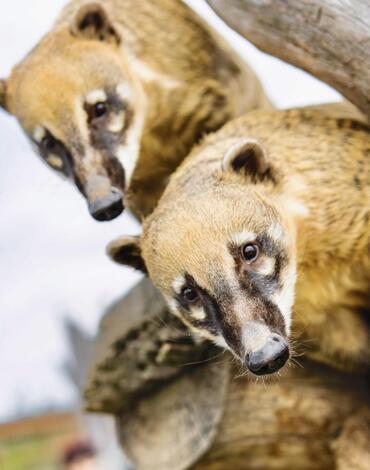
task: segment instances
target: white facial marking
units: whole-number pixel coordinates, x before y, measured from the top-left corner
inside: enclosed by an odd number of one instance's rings
[[[190,314],[193,319],[197,320],[202,321],[206,319],[206,314],[203,308],[201,307],[194,307],[190,308]]]
[[[216,344],[214,345],[221,347],[219,348],[227,349],[231,350],[230,349],[229,345],[227,344],[224,337],[222,336],[214,336],[213,340],[212,341]]]
[[[205,338],[212,341],[217,345],[222,348],[231,350],[230,349],[223,337],[218,335],[214,335],[205,329],[195,327],[191,322],[190,322],[180,313],[179,308],[177,301],[168,295],[164,295],[165,299],[172,314],[179,318],[189,329],[191,331],[195,333],[200,337]],[[196,315],[200,315],[200,312],[196,312]]]
[[[81,101],[80,97],[77,97],[74,104],[74,109],[76,122],[78,126],[78,131],[85,148],[89,148],[90,138],[88,126],[86,117],[86,113],[84,109],[83,103]]]
[[[165,295],[165,299],[171,312],[172,313],[176,316],[180,318],[181,318],[178,308],[178,304],[176,300],[169,296]]]
[[[126,185],[128,186],[135,168],[139,156],[140,146],[140,138],[141,128],[135,127],[130,129],[127,136],[127,143],[118,147],[116,154],[118,159],[121,163],[125,171],[126,181]]]
[[[275,241],[278,242],[282,240],[283,236],[283,231],[280,225],[275,225],[275,224],[271,226],[270,225],[268,232],[269,236]]]
[[[46,161],[53,167],[57,169],[62,169],[63,167],[63,163],[62,159],[58,156],[54,154],[49,154],[51,155],[47,156]]]
[[[216,345],[224,349],[231,350],[230,348],[223,337],[221,336],[214,336],[212,340]]]
[[[107,127],[108,131],[113,133],[117,133],[121,132],[124,126],[125,122],[125,113],[123,112],[118,113],[120,114],[114,114],[110,119],[110,121]]]
[[[274,295],[273,300],[278,307],[284,319],[285,325],[286,325],[287,335],[289,335],[291,330],[291,323],[292,309],[294,301],[295,295],[296,271],[294,264],[293,263],[282,276],[283,282],[283,286],[282,290]]]
[[[261,323],[253,322],[248,322],[242,330],[242,343],[244,347],[246,353],[250,352],[254,352],[260,350],[266,344],[267,340],[271,335],[270,329],[265,325]]]
[[[255,240],[257,236],[257,234],[252,232],[246,231],[242,231],[244,232],[237,233],[232,236],[232,242],[236,244],[237,245],[242,245],[245,243],[247,243]]]
[[[100,89],[90,91],[86,96],[85,99],[88,104],[93,105],[99,102],[103,102],[107,101],[107,95],[105,91]]]
[[[172,286],[172,287],[178,295],[185,284],[185,280],[184,276],[180,275],[173,281]]]
[[[271,275],[274,273],[275,267],[275,259],[273,258],[265,258],[258,268],[258,273],[266,276]]]
[[[192,323],[186,320],[187,319],[181,316],[180,318],[185,325],[193,332],[197,334],[199,336],[206,339],[210,340],[214,342],[220,340],[220,344],[222,344],[221,339],[221,337],[217,336],[214,335],[207,330],[205,329],[195,327]],[[222,347],[224,347],[223,344]]]
[[[33,137],[36,142],[40,143],[45,136],[46,134],[46,130],[41,126],[37,126],[34,131],[33,136]]]
[[[138,158],[139,158],[141,142],[141,137],[144,125],[146,104],[145,97],[143,90],[137,89],[136,91],[137,99],[141,98],[141,103],[140,112],[136,112],[135,115],[134,121],[126,134],[126,143],[118,147],[116,151],[116,155],[125,171],[125,177],[126,187],[129,186],[132,175],[134,172]]]
[[[117,93],[122,100],[128,100],[131,98],[132,94],[131,89],[127,83],[120,83],[116,88]]]
[[[130,182],[136,166],[136,164],[140,154],[142,133],[145,123],[147,104],[146,95],[142,86],[137,85],[132,91],[130,89],[130,98],[134,93],[136,102],[134,103],[135,113],[133,122],[126,133],[126,141],[124,145],[119,146],[116,150],[116,155],[122,166],[125,172],[125,178],[126,188],[130,186]],[[127,94],[127,89],[119,85],[122,98]],[[123,85],[127,88],[127,84],[120,84]]]

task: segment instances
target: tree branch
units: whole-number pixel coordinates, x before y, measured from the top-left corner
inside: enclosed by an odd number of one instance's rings
[[[332,86],[370,118],[370,3],[366,0],[300,0],[206,0],[210,5],[225,22],[261,50],[300,68]]]

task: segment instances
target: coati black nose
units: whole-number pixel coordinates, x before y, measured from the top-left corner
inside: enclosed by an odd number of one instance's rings
[[[104,197],[97,199],[93,203],[88,202],[89,211],[93,218],[98,221],[108,221],[112,220],[120,215],[124,209],[123,200],[121,192],[115,189],[111,189],[113,190]]]
[[[274,373],[284,366],[289,357],[289,348],[285,339],[278,335],[274,335],[269,337],[264,347],[256,351],[246,355],[246,365],[251,372],[257,375],[264,375]]]

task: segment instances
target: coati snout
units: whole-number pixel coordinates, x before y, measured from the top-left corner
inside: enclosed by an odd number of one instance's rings
[[[84,191],[88,201],[88,208],[91,215],[96,221],[108,221],[113,219],[120,215],[124,209],[123,194],[121,190],[113,186],[112,187],[112,182],[109,178],[101,176],[93,176],[95,177],[90,177],[85,186]]]
[[[264,346],[256,351],[251,352],[246,354],[245,361],[249,370],[256,375],[267,375],[275,372],[285,365],[289,357],[289,347],[287,341],[279,335],[271,335],[267,340]]]
[[[113,189],[104,197],[96,200],[88,204],[89,211],[91,215],[95,220],[100,221],[108,221],[113,219],[120,215],[124,209],[122,193],[119,190]]]

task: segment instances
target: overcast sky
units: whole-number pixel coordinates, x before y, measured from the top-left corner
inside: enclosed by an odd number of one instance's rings
[[[27,414],[34,409],[47,406],[66,407],[75,399],[72,388],[63,376],[61,366],[69,354],[63,329],[63,319],[68,316],[91,334],[95,333],[103,310],[137,281],[139,277],[131,271],[112,264],[106,257],[104,251],[106,243],[122,233],[138,233],[140,227],[127,213],[108,225],[94,222],[88,214],[84,200],[71,185],[61,180],[42,164],[32,151],[16,121],[0,111],[0,375],[0,421],[8,420],[20,410]],[[201,0],[188,0],[219,29],[256,70],[272,100],[279,108],[337,100],[338,96],[333,90],[293,68],[261,53],[223,25]],[[13,65],[19,61],[51,26],[65,0],[13,0],[3,5],[0,23],[0,77],[6,77]]]

